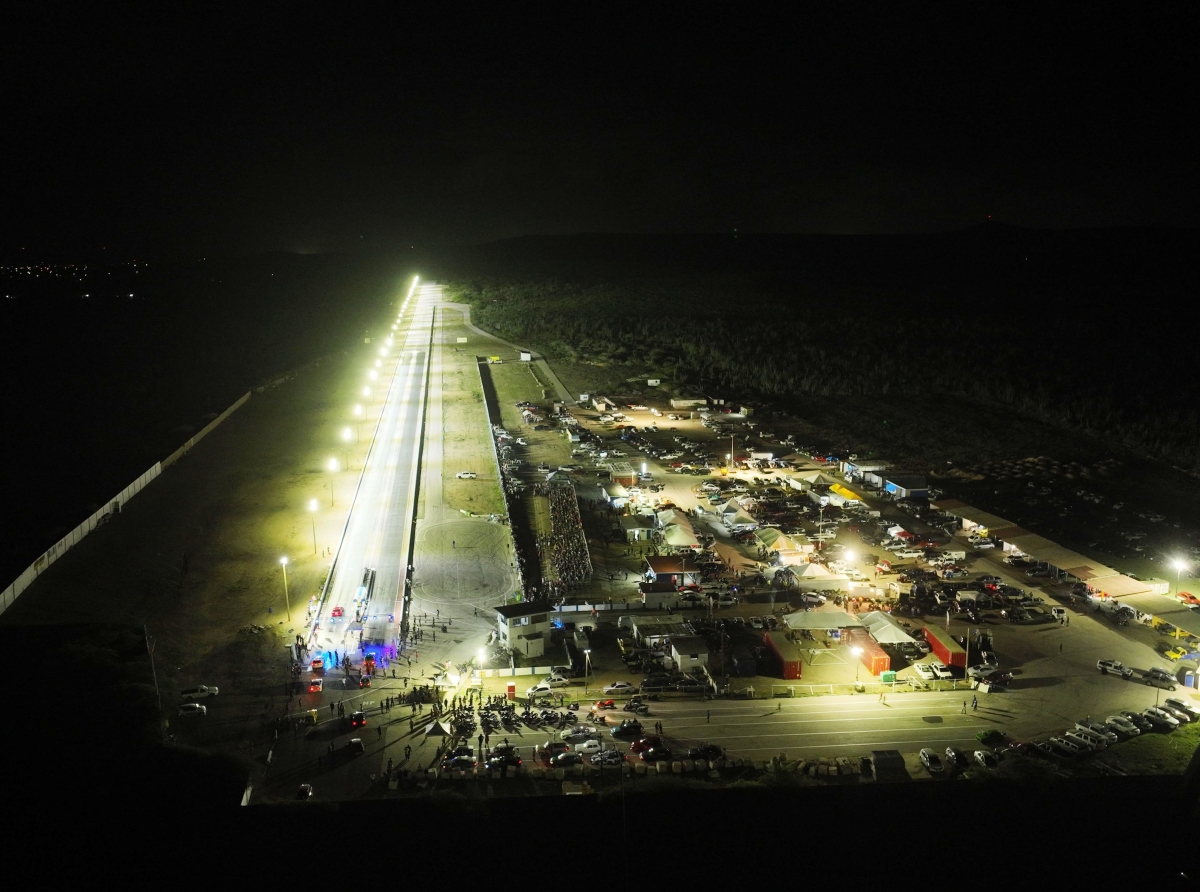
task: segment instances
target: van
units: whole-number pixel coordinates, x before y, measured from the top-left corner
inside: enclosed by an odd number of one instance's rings
[[[1073,734],[1086,740],[1091,744],[1092,748],[1098,750],[1107,747],[1109,741],[1104,737],[1095,731],[1078,724],[1067,733]]]
[[[1084,751],[1095,751],[1104,748],[1103,742],[1093,735],[1075,729],[1071,729],[1064,733],[1063,737],[1070,742],[1074,744]]]

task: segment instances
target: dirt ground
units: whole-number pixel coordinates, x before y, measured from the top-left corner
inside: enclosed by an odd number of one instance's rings
[[[253,396],[241,409],[125,507],[120,516],[82,541],[29,589],[0,618],[4,625],[99,621],[145,625],[155,642],[156,666],[164,704],[176,703],[179,689],[197,684],[218,685],[222,692],[209,721],[187,724],[172,717],[173,729],[188,741],[249,753],[263,740],[266,714],[284,703],[285,646],[301,627],[305,603],[320,590],[344,522],[380,404],[361,395],[361,376],[366,357],[358,352],[310,369],[278,387]],[[341,431],[355,428],[354,403],[364,404],[360,441],[343,445]],[[285,556],[293,623],[287,617],[281,556]],[[344,467],[334,475],[326,469],[333,457]]]

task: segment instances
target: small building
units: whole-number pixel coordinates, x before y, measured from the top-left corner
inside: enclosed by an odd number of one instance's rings
[[[669,582],[677,587],[700,583],[701,570],[695,557],[687,554],[681,555],[656,555],[646,557],[647,569],[645,573],[647,581]]]
[[[593,400],[593,408],[600,412],[605,413],[616,411],[618,407],[616,403],[607,397],[601,396],[596,396]]]
[[[597,484],[598,492],[598,496],[601,501],[615,508],[622,508],[629,502],[629,494],[623,485],[617,482],[610,482]]]
[[[506,604],[495,608],[500,639],[506,647],[527,657],[541,657],[545,651],[545,643],[550,635],[552,607],[544,602],[522,602],[511,604]]]
[[[883,489],[898,499],[903,498],[928,498],[928,486],[925,478],[921,476],[900,474],[885,476]]]
[[[636,618],[633,623],[633,634],[640,645],[650,647],[661,646],[665,648],[673,637],[689,637],[693,632],[691,626],[683,622],[665,622],[660,618],[647,619],[643,618]]]
[[[839,468],[847,480],[862,479],[867,472],[882,472],[887,470],[890,465],[889,461],[878,459],[846,459],[839,462]]]
[[[636,486],[638,479],[637,473],[629,462],[608,462],[605,466],[610,473],[610,477],[613,482],[618,483],[626,487]]]
[[[707,667],[709,650],[705,640],[699,636],[685,635],[670,638],[671,655],[677,669],[684,672],[700,667]]]
[[[650,515],[631,515],[621,517],[620,522],[627,541],[632,542],[641,541],[650,539],[656,527],[656,519]]]

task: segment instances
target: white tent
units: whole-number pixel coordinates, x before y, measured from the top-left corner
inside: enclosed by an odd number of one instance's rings
[[[672,525],[667,527],[663,535],[664,541],[669,545],[675,547],[682,547],[695,548],[700,546],[700,542],[691,530],[690,526],[686,528],[680,525]]]
[[[913,641],[912,636],[900,626],[894,618],[887,614],[877,611],[873,611],[860,617],[874,639],[880,643],[904,643]]]

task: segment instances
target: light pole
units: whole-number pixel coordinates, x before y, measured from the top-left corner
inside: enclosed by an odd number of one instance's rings
[[[856,682],[859,682],[859,671],[861,664],[860,658],[863,651],[861,647],[856,646],[851,648],[851,651],[855,657],[856,665]]]
[[[315,513],[318,507],[318,503],[316,499],[311,499],[308,506],[312,523],[314,555],[317,555],[317,545],[315,529]]]
[[[327,466],[329,472],[331,497],[331,507],[334,507],[334,475],[339,470],[339,466],[335,459],[330,459]]]
[[[361,404],[356,404],[354,408],[354,414],[356,417],[356,425],[357,431],[356,438],[356,442],[361,442],[361,420],[363,412],[363,408]]]
[[[285,595],[285,603],[287,607],[287,613],[289,622],[291,622],[290,605],[290,598],[288,590],[287,572],[288,558],[284,556],[280,558],[280,563],[283,569],[283,579]]]
[[[347,470],[351,470],[351,463],[349,457],[349,442],[352,436],[351,430],[347,427],[342,432],[342,438],[344,445],[344,453],[346,460],[346,466]]]
[[[1182,570],[1188,568],[1188,564],[1181,559],[1176,558],[1171,561],[1171,565],[1177,572],[1177,582],[1175,594],[1178,597],[1181,587],[1181,578]]]
[[[585,699],[588,695],[588,691],[590,670],[590,649],[585,649]]]

